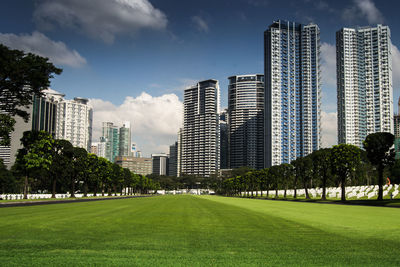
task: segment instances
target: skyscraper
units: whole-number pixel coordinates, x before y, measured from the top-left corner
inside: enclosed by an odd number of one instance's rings
[[[219,117],[220,135],[220,168],[218,169],[228,169],[229,167],[229,139],[228,118],[228,111],[229,110],[225,109],[220,113]]]
[[[117,126],[116,126],[111,122],[103,122],[102,125],[102,137],[100,137],[100,142],[104,142],[105,144],[105,158],[112,162],[114,162],[115,157],[117,157],[119,153],[119,130]]]
[[[378,24],[376,27],[346,28],[339,30],[336,34],[337,72],[338,117],[338,143],[344,143],[351,144],[362,147],[362,143],[368,134],[376,132],[393,132],[393,96],[391,56],[391,45],[390,30],[388,26],[383,26]]]
[[[178,142],[173,143],[175,144],[170,145],[169,152],[170,158],[169,156],[168,167],[168,176],[173,176],[177,177],[178,176],[177,172],[177,168],[178,164],[177,165],[178,157]]]
[[[119,130],[119,156],[130,156],[131,154],[131,130],[130,123],[131,122],[128,121],[124,122],[122,127]]]
[[[262,169],[264,166],[264,75],[259,74],[257,75],[241,75],[229,77],[228,93],[229,135],[229,154],[230,168],[238,168],[243,166],[247,166],[256,169]]]
[[[88,99],[75,97],[73,100],[68,100],[60,99],[60,100],[57,106],[56,132],[55,137],[57,139],[64,139],[70,141],[73,146],[85,148],[89,152],[92,140],[92,122],[93,112],[92,107],[88,105]]]
[[[396,159],[400,159],[400,99],[399,97],[398,106],[398,114],[394,115],[394,133],[395,139],[394,143],[396,156]]]
[[[269,29],[264,34],[265,64],[265,167],[285,163],[289,163],[298,157],[305,156],[320,148],[321,139],[320,106],[321,100],[320,55],[320,34],[319,27],[314,24],[305,25],[278,20],[269,26]]]
[[[56,132],[56,118],[58,102],[64,97],[64,95],[51,89],[47,89],[43,91],[44,95],[43,97],[34,96],[32,103],[26,110],[30,115],[27,123],[20,116],[14,116],[15,121],[14,130],[10,135],[11,141],[10,146],[0,146],[0,158],[3,159],[4,164],[9,168],[14,164],[16,155],[18,151],[22,146],[20,140],[23,135],[23,132],[32,130],[37,131],[46,131],[54,137]]]
[[[184,119],[182,137],[182,164],[181,168],[182,173],[207,177],[215,173],[219,168],[220,163],[219,152],[219,82],[211,79],[199,82],[194,86],[185,89],[184,94]]]

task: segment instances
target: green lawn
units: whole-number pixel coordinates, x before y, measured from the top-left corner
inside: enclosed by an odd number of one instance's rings
[[[0,265],[10,266],[35,265],[74,266],[103,265],[126,266],[264,266],[268,265],[275,266],[289,265],[306,266],[312,265],[319,266],[327,265],[344,266],[354,265],[361,266],[400,266],[400,209],[394,208],[354,206],[231,198],[212,196],[184,196],[169,196],[36,206],[7,208],[0,208]]]

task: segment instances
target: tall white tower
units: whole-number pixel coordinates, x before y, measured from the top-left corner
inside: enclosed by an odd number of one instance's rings
[[[364,27],[355,29],[351,28],[344,28],[336,33],[337,61],[337,81],[338,115],[338,143],[344,143],[351,144],[362,147],[362,143],[368,134],[378,132],[394,132],[393,121],[393,96],[392,73],[391,45],[390,30],[388,26],[377,25],[376,27]]]

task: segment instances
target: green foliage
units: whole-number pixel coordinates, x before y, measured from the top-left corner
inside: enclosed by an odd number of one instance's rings
[[[14,131],[14,126],[16,122],[15,119],[8,115],[4,114],[0,114],[0,145],[5,146],[9,146],[11,141],[10,134],[10,133]]]
[[[395,138],[393,134],[385,132],[379,132],[377,133],[373,133],[368,135],[363,143],[365,149],[369,160],[372,164],[376,166],[378,171],[378,183],[379,187],[378,196],[378,200],[383,200],[383,174],[385,166],[390,166],[394,164],[395,158],[395,151],[393,147],[394,141]]]
[[[0,110],[5,113],[0,118],[1,125],[0,130],[0,136],[3,140],[3,144],[8,145],[9,141],[8,137],[16,121],[11,117],[16,115],[22,117],[26,122],[30,116],[25,109],[31,104],[34,95],[41,96],[43,90],[50,86],[50,79],[53,78],[53,74],[59,74],[63,71],[56,67],[45,58],[30,53],[26,54],[18,50],[12,50],[0,43]]]
[[[0,159],[0,193],[15,193],[17,186],[17,182],[11,171],[9,171],[6,167],[3,162],[3,159]]]
[[[345,194],[345,187],[348,179],[351,179],[351,175],[361,163],[360,154],[361,156],[361,150],[357,147],[353,145],[347,144],[341,144],[333,146],[331,153],[331,164],[333,173],[337,175],[340,181],[342,189],[342,201],[346,201]]]

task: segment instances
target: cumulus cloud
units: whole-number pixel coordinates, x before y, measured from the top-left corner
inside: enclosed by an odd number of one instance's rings
[[[195,25],[198,30],[198,31],[206,33],[210,30],[209,29],[208,24],[206,22],[202,17],[198,16],[194,16],[190,19],[192,19],[192,21]]]
[[[147,0],[39,0],[34,13],[34,20],[38,26],[44,29],[51,29],[57,26],[65,27],[84,32],[94,38],[98,38],[107,43],[112,43],[116,35],[125,33],[132,34],[138,30],[143,28],[160,29],[165,29],[167,24],[167,17],[163,12],[153,7],[151,3]]]
[[[36,31],[31,34],[32,35],[26,34],[17,35],[8,33],[0,33],[0,43],[1,43],[11,48],[21,50],[32,53],[37,54],[41,56],[49,58],[50,61],[56,65],[64,65],[74,67],[79,67],[86,64],[86,59],[81,56],[76,50],[70,50],[63,42],[57,41],[53,41],[43,34]]]
[[[392,71],[393,83],[393,87],[396,89],[400,87],[400,52],[397,46],[396,46],[392,44],[391,48],[392,58]]]
[[[327,148],[337,144],[337,114],[336,112],[332,112],[328,113],[323,111],[321,113],[321,139],[322,147]]]
[[[366,19],[369,24],[373,24],[384,23],[384,18],[382,14],[376,7],[373,1],[371,0],[353,0],[353,5],[345,9],[344,10],[342,14],[343,18],[348,21],[352,21],[362,19]]]
[[[153,153],[168,152],[169,145],[176,141],[178,129],[182,127],[183,119],[183,105],[176,94],[166,94],[159,97],[154,97],[144,92],[137,97],[127,96],[121,105],[115,105],[110,102],[99,99],[90,99],[90,103],[93,108],[93,139],[98,140],[101,135],[102,122],[111,122],[120,127],[123,121],[131,121],[133,139],[142,150],[145,156],[149,156]]]
[[[322,43],[321,46],[321,67],[322,79],[323,85],[336,87],[336,46],[331,44],[326,43]]]

